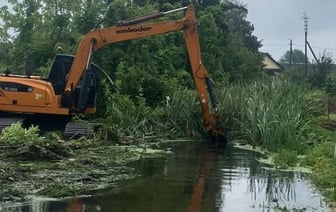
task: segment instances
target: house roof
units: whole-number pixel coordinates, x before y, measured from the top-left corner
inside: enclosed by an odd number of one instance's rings
[[[264,63],[264,69],[271,70],[276,70],[283,71],[284,69],[279,63],[272,58],[270,54],[266,53],[262,53],[264,56],[263,65]]]

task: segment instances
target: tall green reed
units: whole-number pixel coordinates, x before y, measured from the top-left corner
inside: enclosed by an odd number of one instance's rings
[[[285,81],[277,80],[270,80],[268,81],[258,81],[246,84],[239,84],[221,88],[218,92],[218,98],[220,103],[221,119],[227,127],[230,135],[231,139],[242,139],[255,146],[260,145],[271,151],[277,151],[283,146],[296,146],[296,136],[310,120],[310,113],[315,106],[309,104],[306,100],[306,90],[304,86]]]
[[[197,136],[203,133],[204,131],[201,118],[201,112],[199,102],[197,98],[197,94],[196,91],[190,90],[184,88],[180,88],[174,92],[171,97],[168,97],[170,100],[166,102],[166,104],[164,107],[164,113],[160,120],[167,124],[171,127],[179,131],[181,135],[186,136]]]
[[[105,139],[114,140],[119,140],[123,137],[142,138],[147,136],[170,137],[168,138],[191,136],[198,136],[202,132],[203,132],[199,105],[195,91],[179,88],[172,95],[168,97],[155,107],[151,107],[147,105],[144,98],[139,97],[136,101],[127,96],[116,93],[112,94],[107,91],[106,102],[106,111],[102,123],[101,134]]]

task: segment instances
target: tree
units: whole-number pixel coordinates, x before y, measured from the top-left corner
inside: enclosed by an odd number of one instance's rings
[[[11,40],[10,36],[8,32],[10,29],[14,29],[14,31],[17,35],[13,41],[13,47],[8,53],[7,60],[11,61],[10,65],[11,70],[23,70],[26,62],[32,54],[31,48],[34,35],[34,31],[38,30],[41,26],[42,20],[41,16],[38,12],[41,7],[41,2],[38,0],[26,0],[22,1],[16,0],[7,1],[13,5],[12,9],[10,9],[6,6],[1,8],[0,17],[4,23],[2,24],[3,30],[2,36],[7,36],[7,38],[3,37],[2,40]]]
[[[0,43],[0,71],[4,71],[8,66],[9,63],[8,58],[8,54],[11,50],[13,48],[13,44],[9,42],[4,42]]]
[[[233,2],[229,1],[223,1],[221,4],[221,8],[227,20],[226,21],[227,26],[230,31],[230,32],[234,38],[238,38],[242,40],[243,41],[245,46],[250,50],[256,53],[261,46],[261,41],[258,40],[257,37],[252,34],[254,30],[254,26],[247,19],[248,10],[247,10],[246,6],[240,3]]]
[[[303,51],[296,49],[294,49],[292,53],[292,62],[291,59],[291,53],[292,52],[288,51],[280,58],[279,62],[282,63],[291,64],[289,63],[296,64],[304,64],[305,62],[305,58],[306,58],[304,53],[303,52]],[[308,57],[307,59],[308,63],[309,63]]]
[[[320,62],[316,65],[315,65],[311,71],[308,76],[309,80],[309,81],[312,85],[316,87],[321,88],[326,86],[326,82],[328,77],[329,76],[332,69],[332,65],[334,64],[334,61],[331,55],[330,55],[325,52],[323,52],[322,56],[321,54],[318,60]],[[330,80],[328,80],[328,84],[331,85]]]

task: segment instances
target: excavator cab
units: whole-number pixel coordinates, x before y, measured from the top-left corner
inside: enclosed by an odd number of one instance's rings
[[[47,79],[52,85],[54,89],[55,95],[59,95],[63,93],[66,83],[66,77],[69,72],[70,69],[74,59],[74,57],[70,55],[57,54],[55,58]]]
[[[85,71],[78,84],[74,90],[74,94],[73,99],[75,108],[78,108],[83,113],[87,107],[96,107],[97,87],[97,83],[96,78],[97,72],[101,70],[101,68],[95,64],[91,64],[90,68]],[[71,68],[75,56],[70,55],[58,54],[55,58],[48,77],[47,80],[51,83],[55,93],[55,95],[62,95],[67,81],[67,76]],[[64,107],[68,107],[65,104]]]

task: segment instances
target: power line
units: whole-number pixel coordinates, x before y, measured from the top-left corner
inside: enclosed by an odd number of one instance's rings
[[[283,43],[279,44],[281,43],[277,44],[262,44],[262,46],[283,46],[288,44]]]
[[[314,48],[321,49],[329,50],[334,51],[336,51],[336,49],[332,48],[321,47],[319,46],[314,46]]]
[[[264,50],[262,51],[267,51],[269,52],[283,50],[281,49],[287,48],[288,44],[282,44],[278,43],[280,44],[265,44],[261,46],[264,47]],[[331,51],[336,51],[336,48],[325,47],[321,46],[317,46],[313,45],[314,49],[319,49]],[[301,47],[306,46],[302,43],[296,43],[292,42],[292,46],[295,47]],[[278,46],[280,47],[275,48],[265,49],[266,46],[267,47],[271,47],[274,46],[274,47]]]
[[[277,47],[279,48],[269,49],[265,49],[264,51],[268,52],[272,52],[281,50],[287,48],[287,43],[285,46]]]
[[[314,45],[314,48],[317,49],[321,49],[325,50],[336,51],[336,48],[331,48],[327,47],[317,46]],[[304,44],[294,43],[293,42],[293,46],[300,46],[300,47],[304,46]]]
[[[294,46],[304,46],[304,44],[302,43],[293,43]]]

